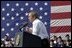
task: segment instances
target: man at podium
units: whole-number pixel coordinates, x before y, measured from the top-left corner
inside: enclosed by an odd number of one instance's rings
[[[42,41],[42,46],[45,47],[49,46],[48,43],[49,45],[48,41],[49,37],[45,26],[42,21],[41,22],[38,18],[38,16],[37,12],[33,11],[30,11],[28,14],[28,18],[29,20],[32,24],[32,28],[28,28],[27,27],[26,32],[28,32],[32,34],[40,37]]]

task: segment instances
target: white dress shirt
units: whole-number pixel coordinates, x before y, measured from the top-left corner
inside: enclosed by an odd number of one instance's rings
[[[33,24],[32,30],[32,34],[35,35],[39,36],[40,37],[42,38],[40,39],[48,38],[49,37],[45,26],[42,22],[43,21],[38,20],[40,19],[35,19],[32,24]]]

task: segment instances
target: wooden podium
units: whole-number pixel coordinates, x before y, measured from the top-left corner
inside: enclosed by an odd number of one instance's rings
[[[39,37],[26,32],[17,32],[15,36],[15,46],[13,47],[42,47],[41,44],[41,38]]]

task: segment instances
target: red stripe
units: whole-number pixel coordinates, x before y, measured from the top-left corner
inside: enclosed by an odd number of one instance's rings
[[[71,3],[71,1],[51,1],[51,6],[57,6],[66,5],[70,5]]]
[[[71,18],[71,12],[66,12],[62,13],[51,13],[51,19],[62,19]]]
[[[51,27],[50,31],[51,33],[55,33],[66,32],[71,32],[71,26],[59,26],[55,27]]]

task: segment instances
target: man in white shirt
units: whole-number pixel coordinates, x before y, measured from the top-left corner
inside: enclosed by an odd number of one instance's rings
[[[30,13],[29,11],[28,18],[29,20],[32,24],[32,29],[29,28],[29,29],[25,31],[32,33],[34,35],[39,36],[42,40],[45,39],[49,39],[49,37],[45,26],[42,21],[41,22],[38,18],[38,16],[37,12],[33,11],[31,11]]]

